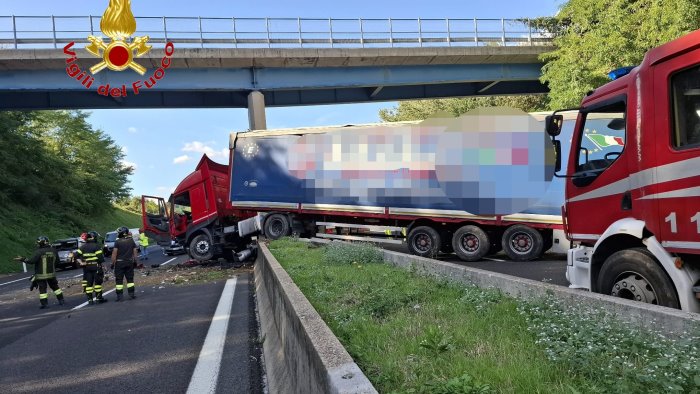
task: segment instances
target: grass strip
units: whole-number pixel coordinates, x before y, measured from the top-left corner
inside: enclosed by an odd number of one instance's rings
[[[700,326],[676,338],[625,323],[624,316],[614,316],[602,309],[583,305],[576,307],[565,306],[552,296],[534,301],[515,300],[496,291],[443,282],[384,264],[382,251],[371,246],[334,243],[320,248],[293,239],[284,239],[270,243],[271,250],[372,382],[380,392],[456,394],[501,392],[512,393],[700,393]]]

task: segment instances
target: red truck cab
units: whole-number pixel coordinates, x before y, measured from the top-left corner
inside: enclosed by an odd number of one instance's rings
[[[700,149],[700,31],[696,31],[648,52],[640,66],[618,70],[610,74],[613,81],[588,94],[582,102],[573,136],[567,169],[564,209],[567,235],[578,247],[569,251],[567,276],[572,286],[624,298],[699,312],[700,270]],[[557,136],[556,115],[547,121],[548,133]]]

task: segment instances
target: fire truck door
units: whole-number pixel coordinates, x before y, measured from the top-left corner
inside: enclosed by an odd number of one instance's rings
[[[628,182],[628,165],[625,152],[626,126],[626,102],[624,96],[607,100],[600,104],[582,110],[582,115],[577,123],[578,127],[572,141],[572,161],[569,170],[574,177],[567,180],[567,215],[568,225],[573,238],[593,243],[606,229],[610,223],[629,214],[623,201],[629,189]]]

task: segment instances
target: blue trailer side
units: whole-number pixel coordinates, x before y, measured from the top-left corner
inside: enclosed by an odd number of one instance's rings
[[[237,133],[231,137],[231,172],[230,199],[233,207],[269,212],[268,218],[283,226],[286,234],[296,224],[300,232],[310,229],[319,223],[347,223],[351,231],[346,236],[353,236],[362,225],[391,228],[385,234],[396,235],[396,229],[406,229],[409,249],[415,254],[426,255],[453,249],[465,260],[480,258],[503,247],[511,249],[511,241],[501,239],[508,228],[525,225],[531,244],[529,253],[514,254],[519,259],[535,258],[552,245],[552,231],[561,229],[562,182],[552,178],[553,157],[542,127],[542,118],[514,113],[508,118],[479,115],[480,128],[485,118],[492,129],[486,133],[473,129],[476,118],[451,120],[449,124],[436,121],[414,122]],[[537,133],[514,129],[533,128],[533,118]]]

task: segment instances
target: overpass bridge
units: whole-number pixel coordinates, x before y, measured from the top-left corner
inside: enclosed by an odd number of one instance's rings
[[[136,61],[148,68],[147,79],[160,64],[165,43],[172,42],[175,46],[172,64],[155,88],[122,97],[108,97],[95,94],[95,86],[131,87],[133,81],[145,79],[133,71],[97,73],[92,92],[66,75],[65,45],[74,41],[80,69],[85,71],[100,61],[83,49],[89,35],[99,33],[99,17],[34,17],[0,16],[0,109],[125,108],[181,108],[206,107],[249,108],[252,128],[264,128],[264,107],[325,104],[491,95],[544,93],[548,89],[539,82],[541,63],[537,56],[552,49],[551,40],[546,34],[531,29],[525,21],[498,19],[384,19],[218,18],[137,17],[138,32],[134,36],[149,35],[153,50]]]

